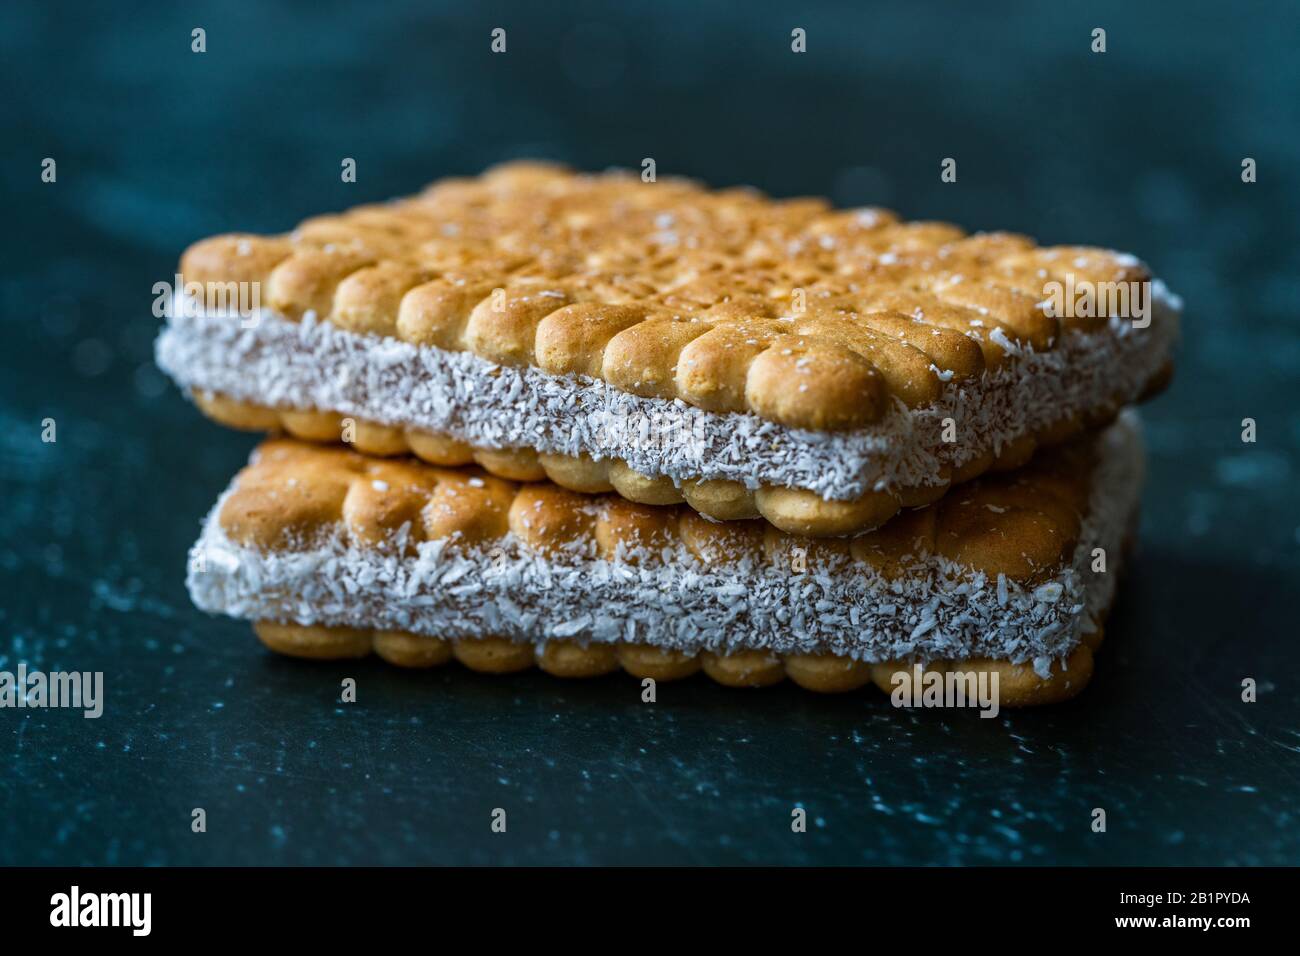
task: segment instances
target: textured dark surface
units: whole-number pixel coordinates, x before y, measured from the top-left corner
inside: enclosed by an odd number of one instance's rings
[[[69,711],[0,710],[0,863],[829,862],[1300,863],[1300,714],[1294,605],[1300,580],[1298,262],[1300,18],[1292,4],[1103,4],[1088,12],[1059,4],[947,4],[754,6],[732,16],[710,4],[656,1],[562,14],[559,5],[281,4],[7,3],[0,12],[3,230],[0,375],[0,668],[104,670],[107,712],[97,721]],[[1144,256],[1189,304],[1177,383],[1147,410],[1152,458],[1141,540],[1089,692],[1063,708],[980,720],[972,713],[896,713],[878,692],[827,700],[786,687],[750,695],[699,681],[661,686],[658,705],[641,705],[636,682],[617,676],[578,685],[535,675],[495,680],[455,668],[409,675],[372,663],[313,666],[270,657],[242,625],[197,614],[183,591],[184,557],[202,516],[255,441],[204,422],[151,365],[152,283],[169,278],[186,243],[226,229],[282,230],[306,215],[415,190],[427,180],[520,155],[553,156],[590,169],[655,157],[660,172],[893,206],[907,215],[1128,249]],[[491,27],[508,28],[508,54],[488,53]],[[337,703],[343,677],[358,678],[359,703]],[[1109,53],[1088,53],[1092,27],[1107,28]],[[189,53],[191,27],[206,28],[209,53]],[[940,184],[939,161],[958,158],[958,183]],[[790,833],[792,806],[808,808],[808,833]],[[808,29],[808,54],[789,52],[792,27]],[[1240,702],[1242,677],[1260,681],[1259,703]],[[358,183],[339,182],[342,157],[358,159]],[[1259,161],[1259,183],[1239,181],[1244,156]],[[43,157],[57,158],[58,183],[38,181]],[[1259,443],[1240,442],[1242,418],[1258,420]],[[494,807],[508,810],[508,833],[489,833]],[[1108,833],[1090,832],[1092,808],[1108,810]],[[208,833],[190,832],[192,808],[207,809]],[[57,444],[39,440],[45,417],[57,420]]]

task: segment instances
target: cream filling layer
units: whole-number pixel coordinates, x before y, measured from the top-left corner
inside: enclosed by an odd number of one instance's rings
[[[578,554],[550,558],[528,549],[510,535],[488,547],[463,548],[448,539],[419,543],[413,557],[353,546],[342,536],[306,551],[264,552],[231,542],[217,520],[228,490],[210,513],[192,555],[187,584],[196,606],[240,618],[407,631],[446,639],[491,636],[541,643],[549,639],[607,642],[630,641],[686,651],[764,649],[780,653],[828,653],[872,661],[987,658],[1032,663],[1044,676],[1052,660],[1066,657],[1112,601],[1125,533],[1136,515],[1144,467],[1140,428],[1135,412],[1127,412],[1097,440],[1103,445],[1077,546],[1069,564],[1033,588],[966,570],[936,556],[921,558],[904,578],[889,581],[867,566],[849,561],[801,574],[770,566],[704,563],[679,546],[652,562],[611,561]],[[1105,572],[1092,571],[1097,547],[1105,551]]]
[[[175,308],[156,344],[156,362],[180,385],[269,406],[330,411],[395,426],[445,433],[478,448],[531,448],[544,453],[621,459],[639,473],[673,479],[730,479],[753,489],[764,485],[806,489],[827,500],[853,500],[871,491],[939,484],[943,466],[954,466],[1056,422],[1107,405],[1132,403],[1169,359],[1178,334],[1181,303],[1156,282],[1150,326],[1138,330],[1129,320],[1113,319],[1108,330],[1088,335],[1070,332],[1051,352],[1027,352],[974,381],[946,384],[936,403],[911,410],[897,400],[881,420],[862,430],[829,433],[794,429],[748,414],[710,412],[679,401],[638,397],[588,377],[551,375],[535,367],[502,367],[475,355],[348,332],[309,316],[296,323],[264,310],[245,324],[233,316],[195,314],[194,309]],[[944,419],[955,422],[957,441],[943,441]]]

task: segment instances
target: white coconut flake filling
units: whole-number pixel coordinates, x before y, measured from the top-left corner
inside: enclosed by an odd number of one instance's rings
[[[730,479],[752,488],[778,486],[810,490],[827,500],[853,500],[870,491],[940,484],[942,470],[1081,412],[1135,400],[1168,359],[1177,338],[1181,303],[1156,281],[1150,326],[1139,330],[1128,320],[1112,319],[1109,329],[1091,334],[1069,332],[1051,352],[1022,352],[1000,368],[973,381],[943,383],[938,401],[913,410],[897,401],[873,426],[848,432],[819,432],[789,428],[750,414],[708,412],[680,401],[638,397],[590,377],[551,375],[537,368],[500,366],[474,355],[348,332],[309,315],[294,323],[264,309],[243,323],[233,316],[199,314],[193,304],[177,303],[156,345],[156,361],[179,385],[269,406],[329,411],[389,425],[443,433],[480,448],[531,448],[545,453],[620,459],[642,474],[673,479]],[[958,441],[941,440],[947,417],[957,423]]]
[[[479,549],[461,549],[445,540],[420,543],[411,558],[353,546],[340,538],[301,552],[265,552],[231,543],[217,520],[228,489],[208,516],[193,553],[187,584],[197,607],[241,618],[407,631],[447,639],[494,635],[535,644],[558,638],[600,642],[630,641],[686,651],[768,649],[777,652],[831,653],[871,661],[987,658],[1034,663],[1040,672],[1072,650],[1112,601],[1125,532],[1135,517],[1143,474],[1140,427],[1135,413],[1127,412],[1098,439],[1103,445],[1077,547],[1069,564],[1045,582],[1027,588],[1000,575],[992,579],[933,556],[920,561],[905,578],[887,581],[866,565],[851,563],[801,574],[769,566],[707,565],[679,546],[661,563],[639,565],[575,555],[550,558],[527,549],[511,536]],[[1095,548],[1106,550],[1105,572],[1092,572]]]

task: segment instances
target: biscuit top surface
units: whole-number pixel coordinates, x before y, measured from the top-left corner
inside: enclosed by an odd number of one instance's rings
[[[639,505],[613,495],[582,495],[546,482],[515,484],[469,468],[445,469],[413,461],[376,460],[342,449],[277,438],[264,442],[238,477],[218,516],[222,529],[234,543],[260,550],[290,552],[337,540],[359,547],[412,556],[420,542],[443,540],[447,547],[480,549],[518,547],[563,561],[613,560],[642,565],[682,562],[685,552],[706,565],[776,566],[803,573],[867,564],[892,579],[937,556],[969,570],[1028,583],[1048,577],[1069,561],[1079,537],[1096,459],[1096,438],[1090,437],[1043,453],[1019,471],[969,482],[929,507],[904,513],[881,529],[848,539],[806,539],[784,534],[762,520],[713,523],[687,508]]]
[[[648,182],[630,173],[581,174],[541,163],[513,163],[474,178],[442,180],[416,196],[308,219],[286,236],[224,235],[197,242],[181,258],[183,280],[201,283],[210,309],[229,299],[228,283],[259,283],[261,304],[295,321],[308,313],[352,332],[476,354],[498,364],[535,366],[551,374],[591,376],[629,393],[684,402],[715,412],[748,412],[790,427],[829,430],[863,427],[880,418],[895,397],[914,408],[935,400],[944,382],[976,378],[1026,349],[1051,350],[1065,331],[1104,332],[1106,316],[1055,319],[1043,305],[1048,282],[1146,282],[1149,271],[1132,256],[1085,247],[1040,248],[1026,237],[1005,233],[967,234],[947,223],[905,222],[883,209],[839,210],[816,198],[772,200],[750,189],[709,190],[677,177]]]

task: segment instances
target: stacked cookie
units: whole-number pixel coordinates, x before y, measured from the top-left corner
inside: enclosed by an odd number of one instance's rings
[[[402,666],[429,666],[455,657],[475,670],[510,671],[537,665],[556,675],[586,676],[618,669],[660,681],[702,670],[725,685],[762,686],[785,678],[819,691],[890,683],[901,662],[940,671],[997,672],[1003,706],[1071,697],[1086,682],[1138,497],[1143,461],[1135,417],[1120,409],[1159,390],[1169,378],[1180,304],[1132,257],[1090,248],[1039,248],[1021,235],[964,233],[944,223],[903,223],[882,209],[838,211],[819,199],[773,201],[748,190],[709,191],[693,183],[514,163],[474,179],[441,181],[417,197],[308,220],[287,236],[227,235],[196,243],[181,259],[183,283],[156,348],[159,363],[212,419],[234,427],[288,433],[265,442],[209,515],[191,565],[189,588],[199,607],[248,619],[271,648],[304,657],[379,655]],[[1093,290],[1092,298],[1053,302],[1057,289]]]

